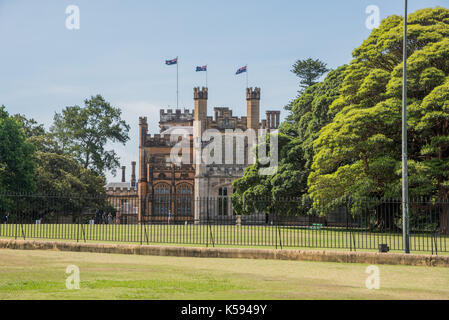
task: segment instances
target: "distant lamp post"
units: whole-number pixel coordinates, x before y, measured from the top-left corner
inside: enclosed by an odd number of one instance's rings
[[[402,209],[403,231],[403,248],[405,253],[410,253],[409,242],[409,210],[408,187],[407,151],[407,82],[407,10],[407,5],[409,1],[405,0],[404,28],[403,45],[403,70],[402,113]]]

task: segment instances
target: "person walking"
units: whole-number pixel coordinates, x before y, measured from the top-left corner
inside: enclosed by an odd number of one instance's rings
[[[113,218],[111,213],[109,213],[108,216],[108,224],[112,224],[113,222]]]

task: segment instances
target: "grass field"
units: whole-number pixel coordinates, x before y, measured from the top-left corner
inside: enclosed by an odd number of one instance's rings
[[[367,265],[313,262],[262,260],[189,258],[67,252],[45,251],[25,251],[0,249],[0,299],[433,299],[449,299],[449,273],[447,268],[380,265],[380,290],[368,290],[365,285]],[[79,266],[81,282],[79,290],[69,290],[65,288],[66,276],[65,272],[67,265]]]
[[[93,241],[107,241],[119,243],[171,244],[202,245],[233,246],[245,246],[301,248],[362,249],[377,250],[379,243],[387,243],[391,250],[402,250],[402,235],[398,233],[379,233],[364,231],[351,232],[344,229],[329,229],[325,228],[317,229],[301,227],[246,226],[224,225],[214,225],[209,227],[205,225],[147,225],[143,227],[139,225],[88,225],[66,224],[44,224],[40,225],[30,224],[18,225],[11,224],[7,225],[0,225],[0,237],[16,237],[20,239],[43,239]],[[439,253],[449,252],[449,236],[440,236],[433,238],[428,234],[423,235],[412,233],[410,239],[411,252],[434,252],[436,247]]]

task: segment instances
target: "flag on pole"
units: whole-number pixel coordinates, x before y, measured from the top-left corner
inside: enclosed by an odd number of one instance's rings
[[[174,58],[176,59],[168,60],[165,61],[166,65],[170,65],[177,64],[177,62],[178,58]]]
[[[197,66],[196,68],[196,72],[203,71],[207,71],[207,65],[203,65],[205,66]]]
[[[247,72],[247,66],[245,66],[240,68],[239,68],[236,73],[236,75],[246,72]]]

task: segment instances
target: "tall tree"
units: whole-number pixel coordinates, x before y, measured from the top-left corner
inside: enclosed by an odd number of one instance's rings
[[[353,51],[354,58],[349,67],[338,98],[330,107],[330,112],[335,115],[332,122],[323,128],[314,143],[315,154],[308,183],[310,193],[315,199],[328,198],[334,199],[351,195],[355,197],[400,197],[401,191],[401,110],[403,17],[391,16],[383,21],[359,47]],[[449,97],[447,93],[449,86],[449,9],[439,7],[432,9],[423,9],[409,15],[408,60],[408,149],[409,183],[411,196],[427,196],[445,198],[449,195],[449,125]],[[442,231],[448,232],[449,211],[441,214]]]
[[[332,115],[328,115],[328,109],[331,104],[339,95],[340,86],[344,78],[346,65],[330,72],[322,82],[313,85],[305,90],[306,91],[291,103],[291,111],[286,121],[281,124],[279,138],[279,164],[277,172],[272,176],[259,176],[259,164],[248,167],[242,178],[235,181],[233,185],[233,204],[237,212],[250,213],[255,209],[260,211],[260,208],[281,210],[285,214],[303,214],[307,211],[299,199],[307,194],[307,181],[313,157],[312,143],[321,128],[332,120]],[[290,201],[293,197],[295,201]]]
[[[27,142],[25,133],[22,129],[19,122],[13,117],[9,115],[4,106],[0,106],[0,193],[5,192],[31,192],[35,190],[34,176],[35,170],[34,153],[34,149],[33,145]],[[0,208],[4,207],[8,208],[9,204],[5,197],[0,194]]]
[[[317,83],[317,80],[325,73],[329,71],[325,62],[320,61],[322,60],[309,58],[302,60],[297,60],[293,66],[291,72],[297,75],[300,79],[300,87],[304,90],[309,87]]]
[[[34,178],[34,182],[39,193],[39,196],[26,199],[26,203],[21,205],[24,208],[30,208],[29,212],[47,217],[52,214],[73,213],[87,207],[94,208],[99,208],[104,207],[106,203],[105,180],[104,176],[100,175],[89,169],[85,168],[69,154],[63,152],[51,134],[48,133],[43,126],[32,119],[28,119],[22,115],[15,115],[14,117],[20,124],[27,138],[28,143],[34,145],[35,151],[33,157],[36,167]]]
[[[50,130],[65,152],[70,154],[86,169],[91,169],[99,174],[105,174],[105,171],[111,171],[114,175],[119,164],[119,159],[114,150],[106,150],[107,143],[120,143],[125,144],[129,139],[128,133],[130,128],[128,124],[121,118],[121,110],[110,105],[101,95],[97,95],[85,100],[85,107],[74,106],[66,107],[61,114],[55,114],[54,119],[54,123]]]

